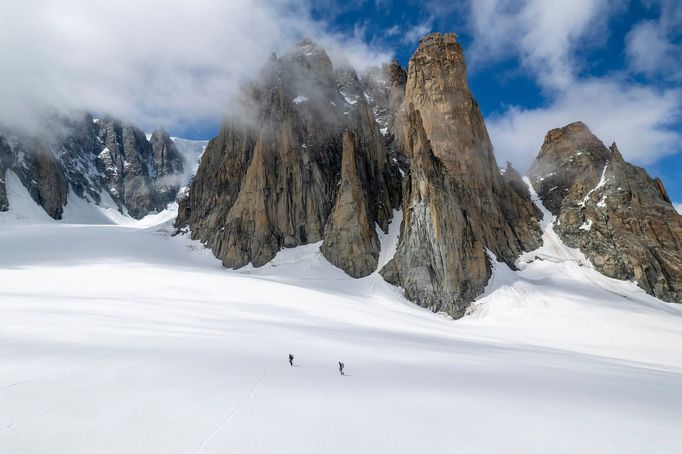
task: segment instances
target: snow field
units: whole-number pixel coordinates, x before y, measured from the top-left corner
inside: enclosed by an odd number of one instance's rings
[[[138,222],[120,218],[85,202],[66,205],[65,222],[51,221],[10,179],[12,211],[0,214],[0,453],[148,453],[454,453],[673,453],[682,449],[682,310],[646,295],[632,283],[611,280],[592,270],[579,252],[563,246],[551,228],[551,219],[544,219],[545,247],[519,258],[518,272],[498,263],[488,288],[466,318],[455,321],[412,305],[376,274],[358,281],[325,262],[317,244],[282,251],[274,261],[259,269],[224,270],[210,252],[184,236],[171,236],[173,212],[163,212]],[[399,215],[382,238],[382,263],[390,259],[400,222]],[[339,376],[337,361],[346,363],[346,377]],[[295,354],[295,367],[288,366],[287,353]]]

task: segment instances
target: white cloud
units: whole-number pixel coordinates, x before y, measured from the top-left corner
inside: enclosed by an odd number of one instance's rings
[[[574,83],[569,90],[560,93],[547,107],[534,109],[512,108],[488,119],[487,123],[498,161],[511,161],[522,170],[527,169],[537,155],[547,130],[579,120],[585,122],[596,135],[607,145],[615,141],[626,159],[642,164],[651,164],[665,154],[674,152],[682,140],[681,136],[670,127],[672,121],[679,117],[682,100],[682,89],[658,90],[652,87],[629,84],[614,78],[584,79]]]
[[[682,44],[674,42],[675,38],[680,38],[682,27],[682,11],[678,0],[664,0],[659,3],[660,15],[656,20],[646,20],[639,23],[628,33],[626,49],[631,68],[635,71],[651,76],[660,75],[667,79],[678,80],[682,79]]]
[[[419,38],[420,39],[431,31],[433,26],[433,17],[428,18],[428,19],[421,23],[411,26],[408,30],[404,32],[402,39],[403,43],[414,45],[418,42]]]
[[[631,65],[634,70],[651,76],[661,72],[678,71],[680,62],[674,58],[677,48],[667,38],[664,30],[657,21],[645,21],[640,23],[629,32],[627,40],[627,52]]]
[[[474,67],[512,58],[518,59],[521,66],[540,86],[547,104],[534,110],[514,105],[488,119],[488,125],[498,161],[510,160],[522,170],[526,170],[537,154],[547,131],[577,120],[587,123],[595,134],[608,144],[615,140],[625,158],[641,164],[652,163],[662,156],[677,151],[682,138],[675,128],[679,124],[682,99],[682,89],[659,89],[652,85],[642,85],[629,81],[627,74],[611,74],[598,77],[583,75],[584,50],[596,45],[604,44],[608,35],[608,21],[622,6],[622,0],[560,0],[549,2],[542,0],[470,0],[470,27],[474,37],[470,52]]]
[[[613,9],[618,2],[614,0],[557,0],[550,2],[543,0],[470,0],[469,23],[475,38],[470,50],[473,64],[490,63],[491,62],[512,57],[518,57],[525,68],[535,73],[538,81],[545,89],[567,88],[575,78],[574,68],[575,62],[573,53],[577,44],[589,42],[593,45],[602,42],[605,35],[604,31],[609,10]]]
[[[310,3],[293,0],[176,0],[130,0],[122,1],[100,0],[4,0],[0,20],[0,122],[14,126],[27,125],[46,107],[73,110],[85,109],[112,113],[148,127],[162,124],[170,128],[220,119],[229,107],[229,99],[243,82],[254,75],[272,51],[281,53],[304,36],[308,36],[331,48],[329,54],[342,55],[356,67],[387,60],[391,54],[370,48],[357,37],[326,33],[324,24],[310,18]]]

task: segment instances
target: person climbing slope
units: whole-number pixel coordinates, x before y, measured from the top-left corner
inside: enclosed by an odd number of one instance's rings
[[[288,357],[290,365],[290,366],[294,366],[293,365],[294,356],[291,354],[289,354]]]
[[[344,368],[345,366],[343,362],[339,362],[339,371],[341,376],[345,375],[344,372]]]

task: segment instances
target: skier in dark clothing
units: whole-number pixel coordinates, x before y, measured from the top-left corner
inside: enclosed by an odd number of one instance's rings
[[[294,356],[291,354],[289,354],[288,357],[290,365],[290,366],[294,366],[293,365]]]
[[[340,362],[339,363],[338,362],[339,366],[340,375],[345,375],[344,372],[344,367],[345,367],[344,363]]]

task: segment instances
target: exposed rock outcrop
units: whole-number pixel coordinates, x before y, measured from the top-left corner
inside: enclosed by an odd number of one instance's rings
[[[7,196],[6,185],[5,181],[7,169],[11,168],[13,160],[13,156],[11,152],[11,147],[7,142],[6,138],[0,135],[0,212],[7,211],[9,208],[9,202]]]
[[[182,201],[176,227],[190,226],[193,237],[204,242],[229,267],[240,267],[249,263],[259,266],[271,260],[280,248],[324,240],[320,250],[329,261],[356,278],[375,271],[380,250],[375,225],[386,231],[394,209],[401,206],[405,212],[398,250],[393,260],[381,271],[387,280],[403,287],[407,296],[428,308],[458,316],[483,289],[492,273],[486,249],[512,266],[519,253],[539,246],[540,233],[538,215],[526,192],[505,181],[498,170],[483,119],[467,85],[462,51],[454,35],[432,35],[424,38],[411,61],[408,74],[396,62],[367,72],[360,78],[349,68],[335,68],[323,50],[306,40],[293,51],[279,59],[273,56],[257,81],[245,90],[240,113],[227,119],[219,135],[208,146],[188,196]]]
[[[182,201],[176,227],[189,226],[195,239],[203,241],[227,267],[237,268],[250,263],[258,267],[271,260],[280,249],[325,240],[323,249],[336,265],[352,275],[363,275],[373,271],[369,262],[348,255],[346,240],[378,244],[374,227],[375,222],[386,230],[393,210],[399,201],[399,182],[394,181],[398,172],[388,161],[385,146],[354,71],[347,69],[335,69],[324,50],[306,39],[292,51],[280,58],[273,56],[255,82],[245,89],[239,111],[226,120],[220,133],[207,147],[187,198]],[[365,215],[357,219],[354,232],[344,232],[344,239],[332,238],[341,225],[349,225],[351,221],[344,218],[347,205],[354,198],[365,207]],[[341,180],[342,156],[349,155],[344,175],[353,180],[345,190]],[[349,148],[343,152],[343,130],[349,130],[346,141]],[[362,191],[364,200],[360,202],[352,191]],[[328,226],[333,211],[333,222]]]
[[[179,181],[175,177],[183,172],[182,158],[165,132],[157,131],[155,145],[151,144],[140,129],[110,118],[95,121],[88,113],[74,118],[55,116],[48,119],[40,133],[20,133],[0,132],[0,167],[3,179],[6,171],[11,170],[17,175],[32,197],[52,218],[61,219],[70,190],[77,196],[98,203],[102,203],[102,196],[106,194],[120,209],[137,218],[143,217],[150,212],[163,209],[166,203],[173,200],[179,188]],[[9,208],[3,181],[0,185],[0,207]]]
[[[503,179],[508,186],[515,191],[518,195],[524,199],[528,199],[531,197],[529,189],[527,185],[523,180],[523,178],[519,172],[514,168],[510,162],[507,162],[507,165],[505,169],[501,169]],[[538,211],[538,217],[541,218],[542,217],[542,213]]]
[[[153,167],[154,159],[152,148],[143,131],[131,125],[105,117],[97,123],[98,129],[98,138],[105,147],[97,156],[97,167],[104,175],[106,187],[120,206],[125,206],[129,214],[135,218],[140,218],[152,211],[160,211],[164,208],[164,204],[153,182]]]
[[[11,170],[19,177],[33,199],[44,208],[49,215],[56,219],[61,219],[68,191],[67,181],[61,164],[53,152],[51,146],[44,138],[34,137],[19,141],[16,137],[2,139],[4,151],[6,167],[3,173],[3,180],[6,171]],[[9,201],[6,199],[5,206],[9,209]]]
[[[380,245],[374,227],[368,203],[369,198],[360,175],[360,167],[358,163],[362,156],[358,154],[359,145],[356,136],[351,132],[345,131],[343,135],[343,152],[340,183],[333,209],[326,226],[321,252],[331,263],[344,270],[353,277],[362,277],[370,274],[376,269],[380,250]]]
[[[599,271],[611,277],[636,281],[645,291],[666,301],[682,302],[682,218],[673,207],[659,179],[651,179],[645,170],[625,162],[615,144],[608,148],[580,121],[548,132],[539,154],[529,174],[533,186],[545,205],[557,218],[554,229],[567,245],[581,249]]]
[[[361,78],[360,82],[365,93],[370,108],[374,114],[377,123],[384,138],[390,163],[405,172],[409,167],[405,154],[400,152],[396,146],[393,132],[396,119],[404,101],[407,76],[405,71],[395,59],[389,64],[384,64],[380,67],[368,68]]]
[[[175,200],[176,196],[181,185],[181,177],[184,171],[184,160],[175,143],[170,137],[164,129],[157,129],[151,135],[150,142],[152,147],[153,163],[153,170],[152,177],[161,202],[165,205]]]
[[[381,272],[387,280],[403,287],[407,296],[414,301],[435,311],[444,311],[454,316],[461,316],[470,302],[482,292],[492,272],[486,250],[512,267],[520,253],[539,247],[541,234],[537,214],[529,198],[512,189],[500,175],[481,113],[468,87],[463,52],[454,34],[431,34],[422,39],[409,64],[404,103],[400,110],[393,133],[398,147],[409,161],[409,172],[404,183],[403,202],[404,217],[399,245],[395,256]]]
[[[68,184],[59,162],[50,149],[49,145],[44,141],[37,139],[31,145],[32,151],[27,154],[23,166],[15,170],[22,182],[30,182],[28,186],[29,192],[34,200],[45,209],[48,215],[56,219],[61,219],[63,212],[63,208],[66,204],[68,192]]]

